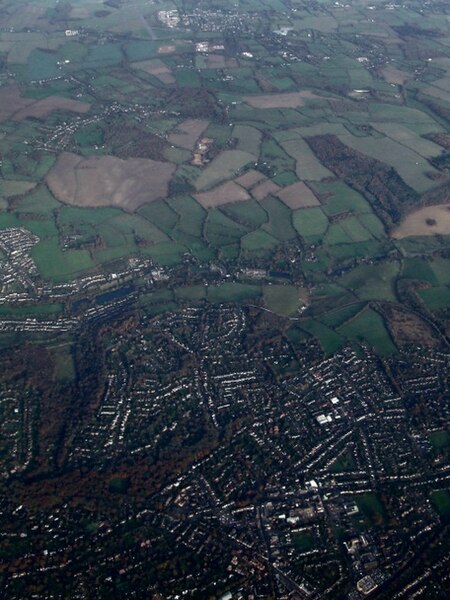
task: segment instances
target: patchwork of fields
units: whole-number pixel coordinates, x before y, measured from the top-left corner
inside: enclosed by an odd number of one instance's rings
[[[450,214],[448,208],[450,134],[448,125],[450,56],[437,20],[423,18],[436,32],[434,47],[412,61],[408,35],[401,33],[412,15],[377,7],[369,21],[364,8],[349,7],[318,16],[308,6],[285,15],[286,24],[274,23],[270,37],[260,34],[261,7],[251,2],[224,17],[220,10],[207,16],[212,30],[201,32],[206,17],[175,15],[173,24],[160,6],[126,7],[114,3],[99,11],[85,1],[75,7],[13,9],[0,36],[0,45],[10,77],[0,88],[0,228],[24,227],[41,239],[31,251],[41,277],[56,282],[112,269],[132,258],[144,258],[165,269],[179,269],[186,261],[213,266],[238,276],[256,269],[262,281],[243,281],[258,305],[298,320],[295,331],[318,337],[327,352],[349,340],[364,340],[384,353],[394,350],[392,339],[401,338],[399,321],[388,307],[402,301],[398,280],[404,278],[411,260],[445,260],[450,241]],[[448,283],[436,276],[413,294],[425,309],[441,315],[448,299]],[[168,306],[187,300],[211,300],[216,292],[189,281],[177,288]],[[395,34],[398,50],[380,62],[376,45]],[[224,19],[239,31],[246,46],[239,47],[222,32]],[[235,297],[230,283],[217,296],[228,302],[246,298],[242,287]],[[32,31],[46,16],[52,25],[45,34]],[[364,43],[353,36],[355,28],[364,32]],[[271,277],[271,273],[283,273],[283,284]],[[89,34],[81,25],[89,18]],[[127,37],[119,36],[126,21]],[[297,290],[307,290],[300,301]]]

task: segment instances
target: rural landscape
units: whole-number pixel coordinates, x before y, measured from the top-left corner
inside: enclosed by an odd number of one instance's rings
[[[0,7],[0,551],[0,597],[7,599],[279,600],[444,599],[450,595],[450,429],[450,7],[445,0],[408,1],[252,0],[4,0]]]

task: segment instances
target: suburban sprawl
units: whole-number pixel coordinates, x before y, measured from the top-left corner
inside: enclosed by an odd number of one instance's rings
[[[0,10],[0,598],[7,600],[90,600],[113,599],[172,600],[444,600],[450,596],[450,5],[444,0],[351,0],[341,3],[328,0],[5,0]]]

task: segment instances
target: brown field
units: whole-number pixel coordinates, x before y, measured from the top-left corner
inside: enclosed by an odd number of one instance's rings
[[[56,110],[66,110],[79,113],[86,113],[90,108],[90,104],[62,97],[52,96],[35,101],[31,99],[21,97],[18,85],[9,85],[0,89],[0,122],[11,119],[18,121],[30,117],[40,118],[46,116]]]
[[[158,54],[169,54],[175,52],[176,48],[175,45],[163,45],[158,48]]]
[[[384,68],[381,72],[385,80],[389,83],[397,85],[403,85],[407,80],[411,78],[411,75],[392,66],[387,66],[389,67]]]
[[[281,190],[277,195],[288,207],[294,210],[297,209],[321,205],[319,201],[310,188],[303,182],[297,182]]]
[[[253,197],[257,200],[262,200],[271,194],[276,194],[280,191],[280,186],[273,182],[268,180],[259,184],[252,188],[251,193]]]
[[[222,55],[210,54],[206,58],[207,68],[213,69],[234,68],[238,67],[236,59],[226,57]]]
[[[235,182],[247,189],[251,188],[259,182],[267,179],[265,175],[253,169],[246,172],[242,175],[235,179]]]
[[[208,126],[209,122],[202,119],[188,119],[177,125],[177,126],[175,131],[169,135],[168,139],[171,144],[190,150],[193,150],[196,142]]]
[[[214,207],[229,203],[248,200],[250,196],[242,187],[231,181],[228,181],[207,192],[194,194],[195,199],[205,208]]]
[[[258,109],[279,108],[296,108],[304,105],[304,99],[315,99],[320,97],[309,91],[303,91],[301,92],[294,92],[253,96],[253,95],[244,96],[244,100],[251,106]]]
[[[44,117],[54,111],[59,110],[75,112],[81,114],[88,112],[90,108],[90,104],[62,97],[51,96],[40,100],[16,112],[12,116],[13,120],[21,120],[29,117],[33,117],[37,118]]]
[[[426,206],[407,215],[399,227],[394,230],[391,235],[396,239],[401,239],[405,237],[412,236],[445,235],[450,235],[450,204]]]
[[[164,73],[157,76],[157,78],[162,82],[167,85],[171,85],[175,83],[176,81],[172,73]]]
[[[131,65],[133,69],[143,70],[143,71],[152,75],[160,79],[163,83],[170,84],[175,83],[175,79],[167,65],[163,61],[159,59],[151,59],[132,63]]]
[[[19,87],[14,84],[0,88],[0,121],[8,120],[14,113],[25,108],[31,104],[33,104],[33,100],[21,97]]]
[[[388,327],[390,333],[396,343],[400,345],[405,344],[422,344],[428,346],[435,346],[439,345],[441,341],[438,334],[432,327],[416,314],[408,311],[402,307],[398,307],[390,304],[383,304],[382,307],[383,316]]]
[[[131,212],[143,204],[167,196],[169,181],[175,170],[175,166],[170,163],[156,161],[148,159],[133,159],[124,160],[111,156],[96,156],[85,158],[72,153],[62,153],[46,178],[48,186],[52,192],[59,200],[68,204],[87,207],[115,206]]]

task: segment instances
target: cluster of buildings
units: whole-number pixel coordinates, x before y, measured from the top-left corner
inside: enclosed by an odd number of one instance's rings
[[[279,598],[345,598],[360,600],[392,583],[441,531],[440,517],[430,502],[431,493],[449,486],[450,470],[425,447],[415,443],[442,426],[444,406],[436,393],[436,377],[445,386],[443,372],[449,372],[450,355],[442,352],[427,352],[411,348],[407,359],[393,360],[389,368],[368,352],[346,349],[327,359],[314,344],[297,348],[270,328],[257,328],[249,310],[221,306],[204,310],[192,308],[150,319],[146,316],[132,333],[119,332],[110,339],[105,358],[105,385],[99,403],[79,421],[67,456],[68,470],[104,469],[128,460],[149,466],[180,461],[186,466],[155,497],[143,513],[130,512],[129,519],[147,532],[148,518],[161,536],[171,540],[169,552],[158,537],[145,537],[132,552],[110,554],[109,543],[120,543],[110,522],[96,542],[105,568],[111,560],[120,563],[119,579],[126,581],[129,573],[141,571],[152,553],[169,563],[185,552],[196,557],[188,579],[180,571],[164,583],[155,576],[151,589],[172,600],[178,596],[209,597],[213,580],[218,594],[231,594],[231,598],[266,598],[276,589]],[[408,404],[412,394],[425,404],[440,403],[440,411],[430,410],[429,421],[416,425]],[[416,389],[407,365],[432,386]],[[297,367],[289,373],[279,366],[294,363]],[[391,379],[394,363],[397,369],[396,380]],[[57,565],[56,553],[47,561]]]

